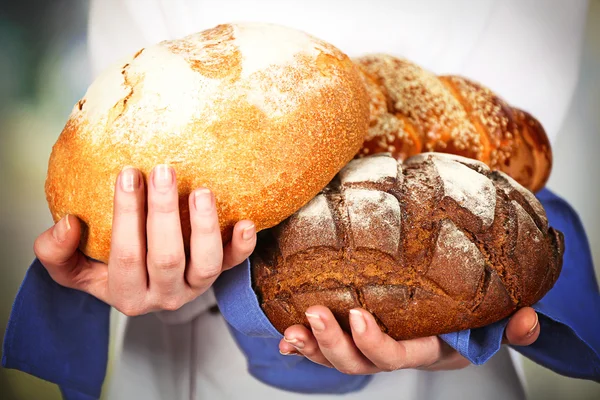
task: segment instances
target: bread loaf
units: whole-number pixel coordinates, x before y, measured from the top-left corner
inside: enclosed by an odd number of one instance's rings
[[[168,164],[175,169],[179,188],[182,227],[186,248],[190,234],[188,194],[201,186],[214,191],[224,240],[229,240],[234,224],[241,219],[251,219],[259,230],[276,225],[314,197],[359,150],[368,128],[369,104],[363,81],[357,68],[347,56],[332,45],[302,32],[275,25],[247,23],[223,25],[176,40],[165,41],[138,51],[107,70],[94,81],[81,101],[75,106],[65,127],[53,148],[49,163],[46,184],[47,199],[55,222],[68,213],[79,217],[85,225],[81,250],[90,257],[106,262],[109,256],[115,179],[124,166],[137,167],[145,177],[158,164]]]
[[[371,100],[371,120],[369,132],[359,155],[390,152],[394,157],[403,160],[420,152],[444,152],[481,160],[493,169],[505,172],[534,193],[542,188],[548,179],[552,165],[552,155],[550,143],[542,126],[534,117],[519,109],[512,107],[487,88],[468,79],[458,76],[438,76],[409,61],[382,54],[375,54],[358,58],[353,61],[361,67]]]
[[[484,326],[511,315],[516,309],[534,304],[553,286],[561,270],[564,247],[563,234],[550,227],[543,208],[533,194],[501,171],[491,171],[483,162],[449,154],[425,153],[408,158],[403,164],[385,153],[352,160],[322,192],[301,209],[276,227],[262,232],[253,259],[252,280],[262,308],[279,332],[294,324],[307,323],[303,312],[311,305],[323,305],[329,307],[344,329],[348,329],[348,313],[351,308],[362,307],[372,313],[384,331],[397,340],[434,335]]]

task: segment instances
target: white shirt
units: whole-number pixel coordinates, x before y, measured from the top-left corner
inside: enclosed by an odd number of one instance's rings
[[[436,73],[464,75],[489,87],[511,104],[528,111],[541,121],[552,141],[558,132],[568,108],[577,80],[587,1],[551,0],[455,0],[451,1],[377,0],[364,1],[318,0],[245,0],[91,0],[89,46],[94,75],[121,58],[159,41],[176,38],[223,23],[241,21],[271,22],[301,29],[333,44],[351,56],[380,52],[405,57]],[[165,312],[134,318],[117,315],[118,325],[114,339],[118,356],[106,390],[108,399],[255,399],[273,397],[277,399],[332,399],[340,396],[301,395],[282,391],[265,385],[250,376],[246,370],[246,361],[230,335],[221,316],[206,312],[215,300],[211,291],[176,312]],[[524,391],[508,350],[503,349],[484,366],[467,368],[459,371],[429,372],[409,370],[378,374],[366,388],[342,398],[354,399],[376,396],[380,399],[523,399]]]

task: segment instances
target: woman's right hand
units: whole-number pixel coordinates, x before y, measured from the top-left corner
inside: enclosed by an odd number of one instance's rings
[[[126,315],[133,316],[161,310],[176,310],[205,292],[223,271],[239,264],[251,254],[256,244],[256,230],[252,221],[241,221],[236,224],[231,241],[223,247],[214,196],[208,189],[200,188],[191,193],[189,200],[191,229],[190,256],[186,261],[180,221],[176,176],[173,169],[162,164],[153,170],[148,183],[147,213],[145,209],[146,194],[140,172],[133,168],[124,168],[117,179],[115,190],[111,248],[108,265],[91,260],[78,250],[82,226],[76,217],[67,215],[37,238],[34,245],[34,252],[54,280],[60,285],[86,292],[107,303]]]

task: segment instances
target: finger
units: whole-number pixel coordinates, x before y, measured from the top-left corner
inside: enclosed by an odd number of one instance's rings
[[[539,336],[540,332],[539,320],[536,311],[530,307],[527,307],[520,309],[510,318],[505,331],[506,342],[512,345],[523,346],[528,346],[535,342]]]
[[[303,355],[294,348],[292,347],[290,347],[290,349],[286,351],[280,349],[280,354],[287,356],[294,355],[304,357]],[[282,341],[283,343],[283,338]]]
[[[147,228],[148,254],[147,260],[149,280],[149,286],[154,298],[170,298],[186,289],[184,282],[185,260],[185,254],[180,220],[176,179],[174,170],[166,165],[159,165],[151,172],[151,182],[149,186]]]
[[[145,264],[145,217],[144,200],[145,192],[140,173],[136,168],[126,167],[120,173],[115,186],[114,206],[111,239],[111,248],[108,267],[109,275],[109,291],[114,306],[121,311],[129,314],[131,308],[139,306],[143,299],[147,290],[147,274]]]
[[[321,306],[314,306],[307,310],[306,315],[318,344],[321,351],[327,360],[337,369],[343,373],[350,374],[368,374],[380,371],[376,366],[363,355],[355,345],[351,337],[342,330],[332,313],[328,308]]]
[[[67,276],[69,271],[73,268],[77,260],[76,253],[81,234],[81,229],[79,221],[75,218],[66,215],[53,226],[37,237],[34,243],[34,252],[36,256],[45,267],[54,280],[63,279]]]
[[[220,229],[214,196],[209,189],[199,189],[191,193],[189,200],[191,231],[190,247],[191,251],[190,263],[186,271],[186,279],[189,285],[198,292],[202,292],[213,283],[222,271],[223,249]]]
[[[350,313],[350,324],[354,341],[358,349],[375,365],[382,370],[390,371],[407,368],[416,368],[432,364],[439,360],[442,354],[440,341],[437,337],[422,338],[406,341],[397,341],[382,332],[371,314],[361,309],[352,309]]]
[[[468,360],[455,350],[445,343],[441,343],[443,347],[447,347],[447,355],[442,356],[440,360],[428,366],[420,368],[429,371],[442,371],[462,369],[472,364]]]
[[[281,339],[279,343],[279,350],[282,355],[296,355],[303,356],[303,354],[298,351],[296,347],[295,347],[291,344],[285,341],[285,339]]]
[[[433,364],[441,359],[443,355],[441,340],[435,336],[403,341],[396,341],[382,332],[371,314],[361,309],[353,309],[350,313],[350,324],[354,341],[359,350],[377,367],[385,371],[410,368],[421,368]]]
[[[75,216],[66,215],[52,227],[41,234],[34,242],[34,252],[53,280],[59,284],[66,287],[87,292],[103,301],[107,302],[106,283],[107,272],[106,265],[98,262],[93,262],[86,258],[78,249],[81,233],[81,223]]]
[[[224,250],[223,263],[223,270],[229,269],[240,264],[251,255],[255,248],[257,239],[256,234],[256,226],[250,221],[245,220],[239,222],[235,225],[231,241],[226,246]]]
[[[361,309],[351,309],[349,317],[353,340],[356,346],[366,358],[383,371],[391,371],[404,368],[407,362],[406,349],[402,343],[395,340],[382,332],[371,314]]]
[[[279,348],[281,354],[297,353],[309,359],[313,362],[324,366],[332,368],[333,366],[322,353],[314,336],[304,325],[295,325],[286,329],[284,333],[284,338],[280,341]]]

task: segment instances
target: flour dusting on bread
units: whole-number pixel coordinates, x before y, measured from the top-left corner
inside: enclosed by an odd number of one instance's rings
[[[328,92],[330,96],[344,98],[344,93],[335,89],[341,84],[346,71],[340,71],[352,65],[347,56],[333,46],[304,32],[272,24],[246,23],[242,24],[225,24],[178,39],[160,42],[122,60],[107,69],[93,82],[82,101],[84,105],[82,110],[77,104],[73,109],[73,116],[86,122],[88,129],[82,131],[88,137],[97,142],[106,140],[140,146],[151,145],[152,141],[170,135],[179,136],[187,132],[190,122],[198,121],[199,130],[206,130],[210,125],[219,121],[220,114],[228,112],[224,105],[232,103],[247,104],[260,110],[264,119],[282,119],[306,104],[310,99]],[[329,57],[328,62],[320,62],[319,57]],[[131,133],[129,127],[135,125],[137,133]],[[203,139],[210,143],[209,137]]]
[[[341,184],[343,185],[351,183],[372,182],[380,182],[388,178],[396,179],[398,174],[398,163],[394,158],[387,156],[377,156],[365,158],[355,159],[351,161],[340,171],[339,176]]]
[[[331,53],[331,49],[319,40],[301,31],[291,29],[281,26],[262,23],[246,23],[242,25],[234,25],[233,32],[234,42],[242,56],[242,77],[247,78],[256,72],[261,71],[275,65],[281,66],[297,63],[299,54],[315,58],[321,53]]]
[[[498,171],[498,174],[502,176],[506,180],[509,185],[509,187],[521,194],[532,208],[542,223],[542,227],[545,231],[548,227],[548,221],[546,213],[541,203],[532,192],[524,187],[511,177],[502,171]],[[510,195],[510,191],[507,187],[503,187],[504,192],[508,195]]]
[[[395,197],[382,191],[363,189],[345,189],[344,197],[350,223],[350,227],[355,247],[360,248],[369,248],[383,251],[395,257],[398,253],[400,242],[401,214],[400,205]]]
[[[311,200],[303,207],[296,214],[298,218],[305,219],[324,219],[331,214],[326,198],[323,194],[319,194]]]
[[[425,276],[437,284],[449,295],[462,300],[472,300],[476,293],[485,265],[485,258],[474,243],[449,219],[444,219],[441,224],[431,264]],[[447,269],[451,269],[455,273],[448,275]]]
[[[467,209],[474,215],[480,218],[483,224],[484,229],[490,227],[494,220],[494,216],[496,203],[496,191],[491,180],[485,176],[471,169],[460,163],[440,157],[433,157],[432,160],[443,183],[444,195],[450,197],[462,207]]]
[[[342,328],[348,332],[348,310],[357,307],[368,308],[384,332],[396,340],[411,339],[482,327],[508,317],[518,308],[533,305],[552,287],[560,272],[564,247],[562,235],[551,228],[541,231],[534,221],[536,217],[529,196],[521,196],[503,179],[477,162],[460,157],[432,153],[408,158],[397,179],[388,179],[392,169],[379,158],[393,159],[388,155],[368,156],[352,163],[326,189],[329,208],[320,200],[299,213],[310,215],[333,211],[333,227],[328,224],[325,230],[298,223],[307,220],[294,217],[285,222],[286,232],[275,236],[276,246],[271,242],[257,244],[264,254],[273,254],[273,248],[285,257],[255,258],[253,265],[254,286],[267,316],[280,333],[295,324],[306,324],[304,312],[308,307],[319,304],[332,309]]]

